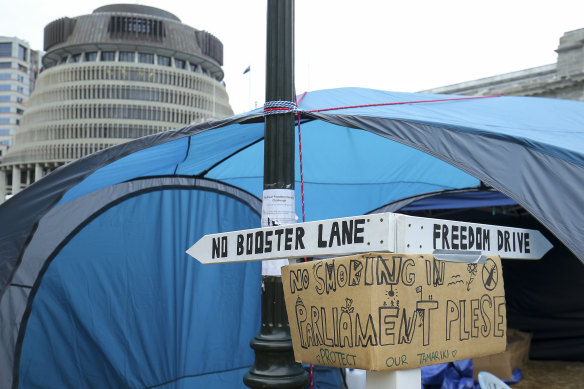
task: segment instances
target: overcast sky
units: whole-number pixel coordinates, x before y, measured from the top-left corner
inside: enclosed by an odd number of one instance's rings
[[[519,0],[418,0],[296,0],[296,76],[295,83],[297,92],[348,86],[355,86],[395,91],[412,92],[518,70],[554,63],[560,37],[567,31],[584,28],[584,0],[529,1]],[[223,41],[225,80],[233,109],[237,114],[264,103],[266,0],[141,0],[128,2],[158,7],[175,14],[184,23],[195,28],[208,31]],[[15,36],[28,41],[35,49],[42,49],[44,27],[53,20],[66,16],[73,17],[91,13],[94,9],[114,2],[90,0],[4,0],[0,8],[0,36]],[[251,72],[243,76],[246,66],[251,66]]]

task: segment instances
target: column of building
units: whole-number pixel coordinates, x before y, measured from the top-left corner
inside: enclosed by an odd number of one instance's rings
[[[6,185],[6,173],[4,170],[0,170],[0,205],[5,199],[7,194]]]
[[[20,166],[18,166],[14,165],[12,169],[12,195],[14,195],[20,192],[21,182],[21,171]]]

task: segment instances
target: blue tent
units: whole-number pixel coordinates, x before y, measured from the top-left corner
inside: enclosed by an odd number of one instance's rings
[[[33,387],[42,383],[52,387],[238,387],[253,358],[248,342],[259,330],[260,269],[257,263],[202,267],[183,252],[204,234],[258,226],[263,169],[263,111],[258,111],[143,138],[101,151],[60,168],[0,206],[0,388]],[[362,214],[376,210],[393,211],[436,193],[465,190],[464,198],[484,204],[520,204],[562,241],[580,260],[584,262],[584,209],[580,195],[584,190],[584,104],[580,102],[524,97],[469,97],[389,92],[352,88],[307,93],[299,102],[306,219],[313,220]],[[300,182],[296,184],[297,213],[301,208]],[[495,189],[498,194],[476,190],[487,186]]]

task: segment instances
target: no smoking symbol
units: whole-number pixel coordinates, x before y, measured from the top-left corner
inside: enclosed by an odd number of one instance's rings
[[[496,263],[491,259],[487,259],[487,262],[483,265],[482,276],[483,283],[485,287],[488,291],[492,291],[496,287],[498,283],[498,279],[499,275]]]

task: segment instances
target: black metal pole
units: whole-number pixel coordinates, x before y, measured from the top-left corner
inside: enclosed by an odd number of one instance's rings
[[[294,69],[294,0],[268,0],[267,32],[266,71],[266,102],[283,101],[295,102]],[[294,166],[295,154],[294,113],[285,113],[265,116],[264,178],[264,189],[294,189]]]
[[[284,300],[281,276],[268,276],[264,275],[262,279],[262,318],[260,333],[249,343],[255,352],[255,363],[244,378],[244,384],[251,388],[304,388],[309,382],[309,375],[294,359],[292,344]],[[267,23],[266,102],[282,101],[295,102],[294,73],[294,0],[268,0]],[[264,190],[281,189],[294,191],[294,158],[295,154],[294,113],[291,112],[265,116],[264,181]]]

